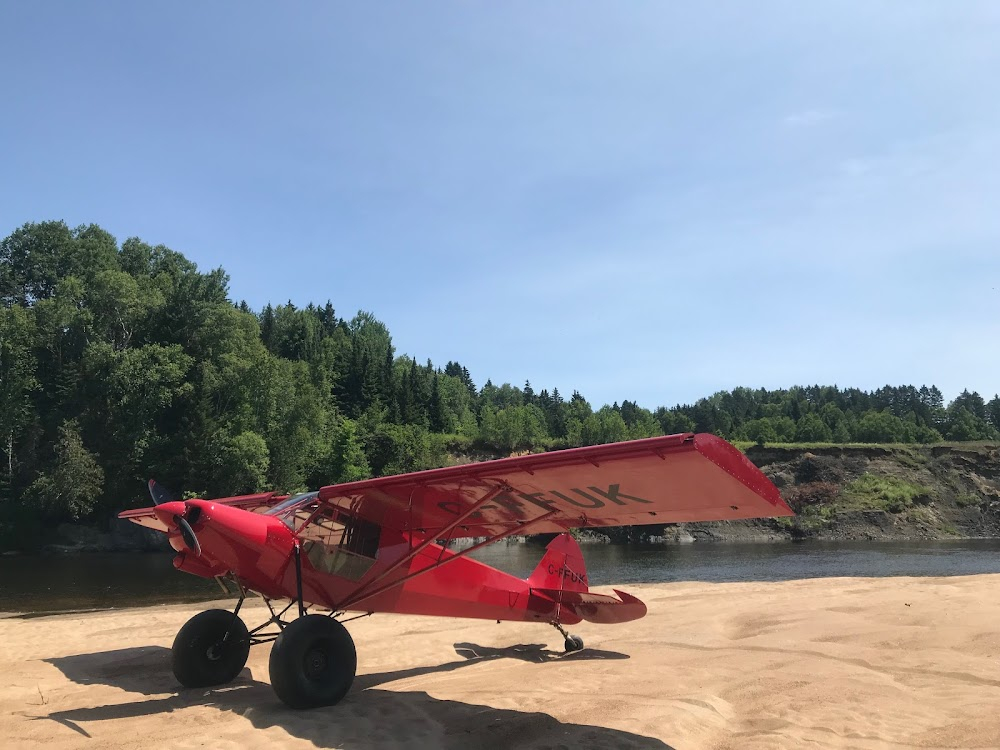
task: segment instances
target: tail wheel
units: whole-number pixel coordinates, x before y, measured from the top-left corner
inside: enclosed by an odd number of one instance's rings
[[[269,670],[272,687],[279,698],[291,708],[300,709],[332,705],[340,701],[347,693],[355,677],[357,661],[354,642],[346,628],[337,621],[323,615],[306,615],[290,623],[276,640],[270,655]]]
[[[214,686],[230,682],[240,673],[247,661],[250,645],[250,637],[246,626],[240,618],[227,610],[216,609],[202,612],[190,619],[178,632],[172,647],[172,664],[174,675],[183,686],[189,688]]]
[[[566,638],[564,644],[565,651],[568,653],[578,651],[584,649],[584,642],[579,636],[570,634]]]

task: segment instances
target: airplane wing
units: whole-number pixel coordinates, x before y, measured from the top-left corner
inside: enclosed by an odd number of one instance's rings
[[[723,520],[794,515],[772,483],[742,453],[722,439],[711,434],[684,434],[586,447],[464,465],[323,487],[319,491],[319,499],[368,521],[429,538],[497,537],[517,533],[545,533],[577,528]]]
[[[218,499],[213,501],[219,503],[255,512],[259,512],[267,509],[285,497],[275,492],[269,492]],[[165,524],[156,517],[152,507],[127,510],[118,514],[118,518],[125,519],[142,526],[164,532],[168,530]]]

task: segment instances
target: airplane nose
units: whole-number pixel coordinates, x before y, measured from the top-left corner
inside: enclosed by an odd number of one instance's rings
[[[196,535],[191,526],[191,522],[196,521],[202,512],[200,507],[189,507],[189,503],[178,501],[172,501],[158,504],[154,509],[154,513],[158,519],[166,525],[168,529],[177,529],[186,548],[192,552],[195,557],[199,557],[201,553],[201,547]],[[180,547],[171,540],[171,545],[180,552]]]
[[[152,510],[157,518],[169,528],[176,526],[174,519],[177,516],[182,516],[186,509],[184,501],[170,501],[158,505]]]

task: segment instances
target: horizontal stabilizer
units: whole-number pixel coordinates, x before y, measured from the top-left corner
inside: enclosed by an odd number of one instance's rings
[[[647,613],[646,605],[639,599],[617,589],[613,589],[618,598],[602,594],[552,589],[531,588],[531,594],[537,596],[542,596],[562,605],[583,619],[591,622],[603,624],[621,623],[639,619]]]

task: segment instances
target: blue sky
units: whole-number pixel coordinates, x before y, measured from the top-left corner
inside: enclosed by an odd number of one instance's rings
[[[258,309],[267,302],[332,302],[341,316],[368,309],[388,325],[399,353],[465,364],[475,379],[580,391],[595,405],[630,399],[650,408],[684,402],[737,386],[937,384],[949,399],[966,386],[991,397],[1000,381],[1000,2],[888,2],[382,3],[124,3],[78,1],[0,4],[0,237],[25,222],[52,219],[99,224],[123,240],[131,235],[181,251],[205,269],[221,265],[231,274],[231,295]]]

